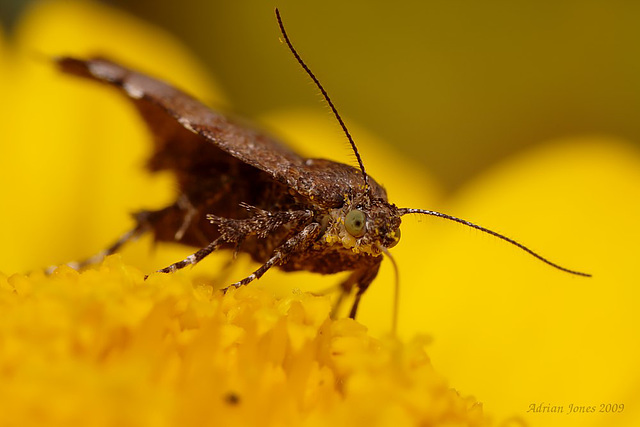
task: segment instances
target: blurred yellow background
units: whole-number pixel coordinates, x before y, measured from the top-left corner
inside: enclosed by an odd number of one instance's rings
[[[427,334],[434,340],[429,351],[435,366],[464,394],[474,394],[498,420],[517,415],[533,425],[630,426],[640,423],[639,329],[640,153],[639,27],[637,4],[570,1],[524,6],[506,2],[486,2],[481,6],[447,2],[407,2],[393,6],[383,2],[147,2],[121,2],[139,17],[92,2],[58,2],[31,5],[0,40],[0,180],[2,184],[0,272],[21,272],[88,256],[104,247],[131,225],[128,213],[144,207],[159,207],[172,199],[172,177],[151,178],[142,171],[150,141],[133,108],[113,91],[57,74],[45,59],[47,55],[100,53],[170,81],[216,105],[224,105],[264,124],[305,154],[353,162],[346,142],[311,84],[280,42],[272,7],[279,7],[294,43],[330,93],[354,135],[370,174],[389,189],[390,200],[400,206],[442,210],[503,232],[565,266],[595,274],[590,280],[559,273],[504,243],[456,225],[428,218],[404,217],[402,242],[393,250],[401,273],[400,335]],[[392,274],[388,261],[363,301],[360,321],[379,336],[390,326]],[[190,248],[162,248],[150,254],[148,239],[125,250],[125,259],[146,272],[188,255]],[[270,272],[258,286],[308,289],[336,284],[337,278]],[[526,413],[531,403],[565,406],[624,403],[625,412],[565,415]],[[201,264],[191,273],[214,278],[224,256]],[[242,258],[230,275],[242,277],[251,267]]]
[[[634,112],[640,111],[640,3],[631,1],[565,0],[550,2],[483,1],[479,2],[423,1],[390,2],[378,0],[304,2],[288,0],[205,1],[113,0],[109,2],[163,28],[190,47],[210,75],[219,81],[235,110],[252,118],[273,109],[308,107],[320,111],[325,109],[314,89],[281,44],[272,10],[278,6],[296,45],[332,95],[342,113],[353,122],[361,123],[397,150],[415,157],[449,190],[453,190],[489,165],[521,150],[551,138],[580,135],[613,135],[633,141],[640,141],[640,124]],[[24,0],[3,0],[0,10],[8,14],[10,4],[30,4]]]

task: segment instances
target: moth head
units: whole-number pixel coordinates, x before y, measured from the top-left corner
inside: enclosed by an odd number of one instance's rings
[[[383,200],[379,199],[364,203],[347,203],[342,207],[331,211],[330,216],[332,220],[324,235],[324,240],[329,243],[338,243],[356,253],[367,253],[373,255],[379,255],[381,251],[380,247],[390,248],[396,245],[401,237],[399,227],[401,222],[398,210],[395,205],[390,204]]]

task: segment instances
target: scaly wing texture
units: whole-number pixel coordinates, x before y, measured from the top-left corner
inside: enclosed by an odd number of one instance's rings
[[[211,109],[189,95],[164,82],[128,69],[110,61],[100,58],[85,60],[63,57],[57,60],[61,69],[66,72],[117,86],[135,103],[155,136],[156,152],[150,162],[151,170],[170,169],[193,174],[207,168],[207,162],[226,161],[222,159],[215,159],[209,148],[199,147],[199,139],[209,143],[241,162],[261,170],[299,195],[321,207],[336,207],[342,205],[345,194],[363,185],[362,175],[360,170],[347,165],[322,159],[304,159],[271,137],[247,126],[238,124],[228,117]],[[372,196],[386,200],[386,192],[371,179]]]

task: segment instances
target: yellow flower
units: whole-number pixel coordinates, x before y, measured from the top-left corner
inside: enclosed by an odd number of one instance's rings
[[[49,278],[41,274],[0,276],[0,305],[3,315],[0,324],[0,397],[4,405],[0,418],[1,425],[134,425],[395,425],[487,425],[480,405],[472,399],[460,397],[432,367],[419,339],[403,345],[394,340],[378,340],[368,336],[366,328],[350,319],[329,320],[330,299],[301,292],[279,300],[259,286],[245,287],[222,294],[204,282],[189,280],[184,274],[156,275],[145,281],[142,272],[125,265],[118,255],[108,258],[101,266],[80,274],[64,266]]]
[[[217,424],[294,425],[360,424],[487,425],[481,406],[466,396],[473,393],[496,419],[521,418],[535,425],[638,424],[638,296],[637,243],[640,239],[640,154],[626,143],[607,138],[557,140],[483,174],[453,198],[442,200],[436,184],[416,164],[393,153],[350,122],[370,174],[387,187],[392,202],[404,207],[433,208],[472,220],[512,236],[561,264],[595,274],[593,279],[574,278],[553,270],[501,242],[437,219],[404,218],[402,242],[392,250],[401,270],[400,341],[383,338],[390,326],[393,275],[387,262],[365,296],[358,323],[348,320],[328,321],[329,300],[301,292],[326,288],[340,279],[271,271],[256,284],[221,296],[216,289],[251,270],[248,259],[241,258],[229,273],[219,273],[229,254],[209,258],[192,271],[142,281],[142,275],[184,257],[193,249],[163,244],[151,256],[148,239],[128,246],[121,255],[81,274],[62,267],[52,278],[38,273],[0,277],[0,424],[93,425],[162,425]],[[46,57],[62,54],[103,55],[170,81],[216,106],[224,102],[202,69],[169,35],[110,9],[86,1],[41,3],[24,15],[11,46],[0,40],[0,126],[2,194],[0,272],[36,271],[51,264],[79,259],[99,251],[132,225],[128,212],[162,206],[173,198],[171,176],[149,177],[142,169],[151,142],[133,107],[112,90],[58,74]],[[306,154],[349,161],[343,138],[329,118],[297,111],[276,113],[262,119]],[[626,404],[623,413],[553,415],[527,412],[531,404],[571,405]],[[425,354],[424,334],[435,337]]]

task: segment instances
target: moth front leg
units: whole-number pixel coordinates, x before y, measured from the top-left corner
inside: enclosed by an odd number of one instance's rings
[[[317,223],[310,223],[298,233],[293,236],[275,250],[273,256],[250,275],[239,281],[228,286],[225,291],[232,287],[236,288],[248,284],[254,280],[259,278],[268,270],[273,266],[282,265],[288,261],[292,254],[303,251],[310,247],[319,236],[321,232],[321,225]]]
[[[308,211],[277,212],[273,213],[253,208],[255,212],[254,217],[239,220],[219,217],[211,214],[207,215],[208,219],[217,226],[220,236],[203,248],[181,260],[157,271],[161,273],[170,273],[190,265],[194,265],[225,244],[241,244],[247,236],[254,235],[264,238],[271,232],[286,224],[293,226],[312,217],[312,213]],[[302,244],[298,239],[308,236],[306,232],[308,226],[288,240],[275,251],[274,256],[263,265],[264,270],[259,269],[256,273],[258,278],[269,268],[273,265],[282,263],[281,258],[286,260],[289,254],[295,252],[295,246]],[[257,277],[253,277],[245,283],[248,283]],[[315,238],[319,233],[319,229],[315,234]],[[278,255],[278,249],[283,253]],[[244,279],[245,281],[254,275]]]

